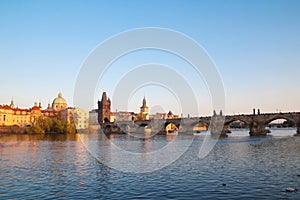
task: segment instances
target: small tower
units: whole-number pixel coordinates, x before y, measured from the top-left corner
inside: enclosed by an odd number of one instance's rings
[[[142,106],[140,108],[140,113],[143,119],[145,120],[149,120],[149,117],[148,108],[146,104],[146,100],[145,95],[143,99]]]
[[[103,92],[101,101],[98,101],[98,121],[100,125],[106,122],[110,122],[111,112],[111,102],[109,98],[107,98],[106,92]]]
[[[11,108],[14,108],[14,103],[12,98],[10,105]]]

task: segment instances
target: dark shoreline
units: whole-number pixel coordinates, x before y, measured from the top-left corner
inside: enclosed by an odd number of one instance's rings
[[[18,134],[28,134],[29,132],[29,127],[25,127],[11,126],[0,126],[0,134],[6,134],[10,133],[11,135],[11,133]]]

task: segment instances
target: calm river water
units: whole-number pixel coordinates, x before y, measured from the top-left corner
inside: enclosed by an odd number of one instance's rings
[[[276,129],[269,136],[258,138],[250,138],[246,130],[233,131],[228,138],[219,139],[215,147],[206,157],[201,159],[197,155],[204,136],[197,136],[188,150],[178,159],[170,165],[162,169],[147,173],[126,173],[107,167],[94,157],[86,148],[81,140],[85,137],[86,142],[102,145],[100,141],[103,136],[93,132],[89,135],[57,136],[0,135],[0,199],[88,199],[92,198],[111,199],[143,198],[160,199],[172,198],[181,199],[236,199],[240,198],[249,199],[300,199],[300,191],[289,193],[285,192],[286,187],[292,187],[300,190],[300,137],[294,137],[295,129]],[[147,140],[130,138],[125,135],[114,135],[109,138],[115,143],[137,152],[160,148],[170,142],[172,138],[160,135]],[[183,145],[194,137],[190,134],[182,134],[176,138]]]

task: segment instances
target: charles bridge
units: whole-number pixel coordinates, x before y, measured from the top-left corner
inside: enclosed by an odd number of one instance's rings
[[[270,122],[279,119],[284,119],[293,123],[297,130],[297,135],[300,135],[300,112],[276,113],[261,113],[259,109],[253,109],[253,114],[230,115],[224,116],[221,109],[218,115],[214,110],[212,116],[189,118],[183,118],[173,117],[165,119],[154,119],[138,120],[133,116],[131,121],[118,120],[110,123],[111,113],[111,100],[107,97],[106,92],[103,91],[101,101],[98,101],[98,121],[104,133],[145,133],[146,130],[152,134],[158,133],[163,134],[175,132],[193,132],[196,126],[205,126],[209,128],[212,136],[227,136],[227,134],[230,124],[237,121],[243,122],[249,129],[250,136],[263,136],[267,134],[266,128]],[[145,97],[144,98],[140,114],[145,117],[149,115]]]
[[[258,109],[257,115],[254,110],[253,114],[249,114],[231,115],[223,116],[221,110],[220,114],[216,114],[216,111],[212,116],[206,117],[183,118],[171,119],[162,119],[142,120],[128,121],[112,122],[108,122],[100,123],[105,133],[115,132],[117,133],[130,131],[136,131],[143,127],[151,128],[152,132],[163,134],[167,133],[166,127],[171,124],[177,130],[180,132],[189,132],[193,131],[195,126],[199,124],[207,126],[211,132],[212,135],[220,136],[227,136],[227,132],[231,123],[236,121],[240,121],[244,123],[249,127],[249,132],[250,136],[263,136],[267,134],[266,128],[270,122],[279,119],[284,119],[290,121],[294,123],[297,130],[297,135],[300,134],[300,112],[276,113],[260,113]]]

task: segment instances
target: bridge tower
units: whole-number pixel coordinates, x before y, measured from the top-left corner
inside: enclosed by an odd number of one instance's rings
[[[146,99],[144,96],[143,100],[142,105],[140,108],[140,115],[143,120],[149,120],[149,115],[148,106],[146,104]]]
[[[100,125],[101,125],[106,122],[110,122],[111,112],[111,100],[108,98],[107,97],[106,92],[103,92],[101,101],[98,101],[98,121]]]

